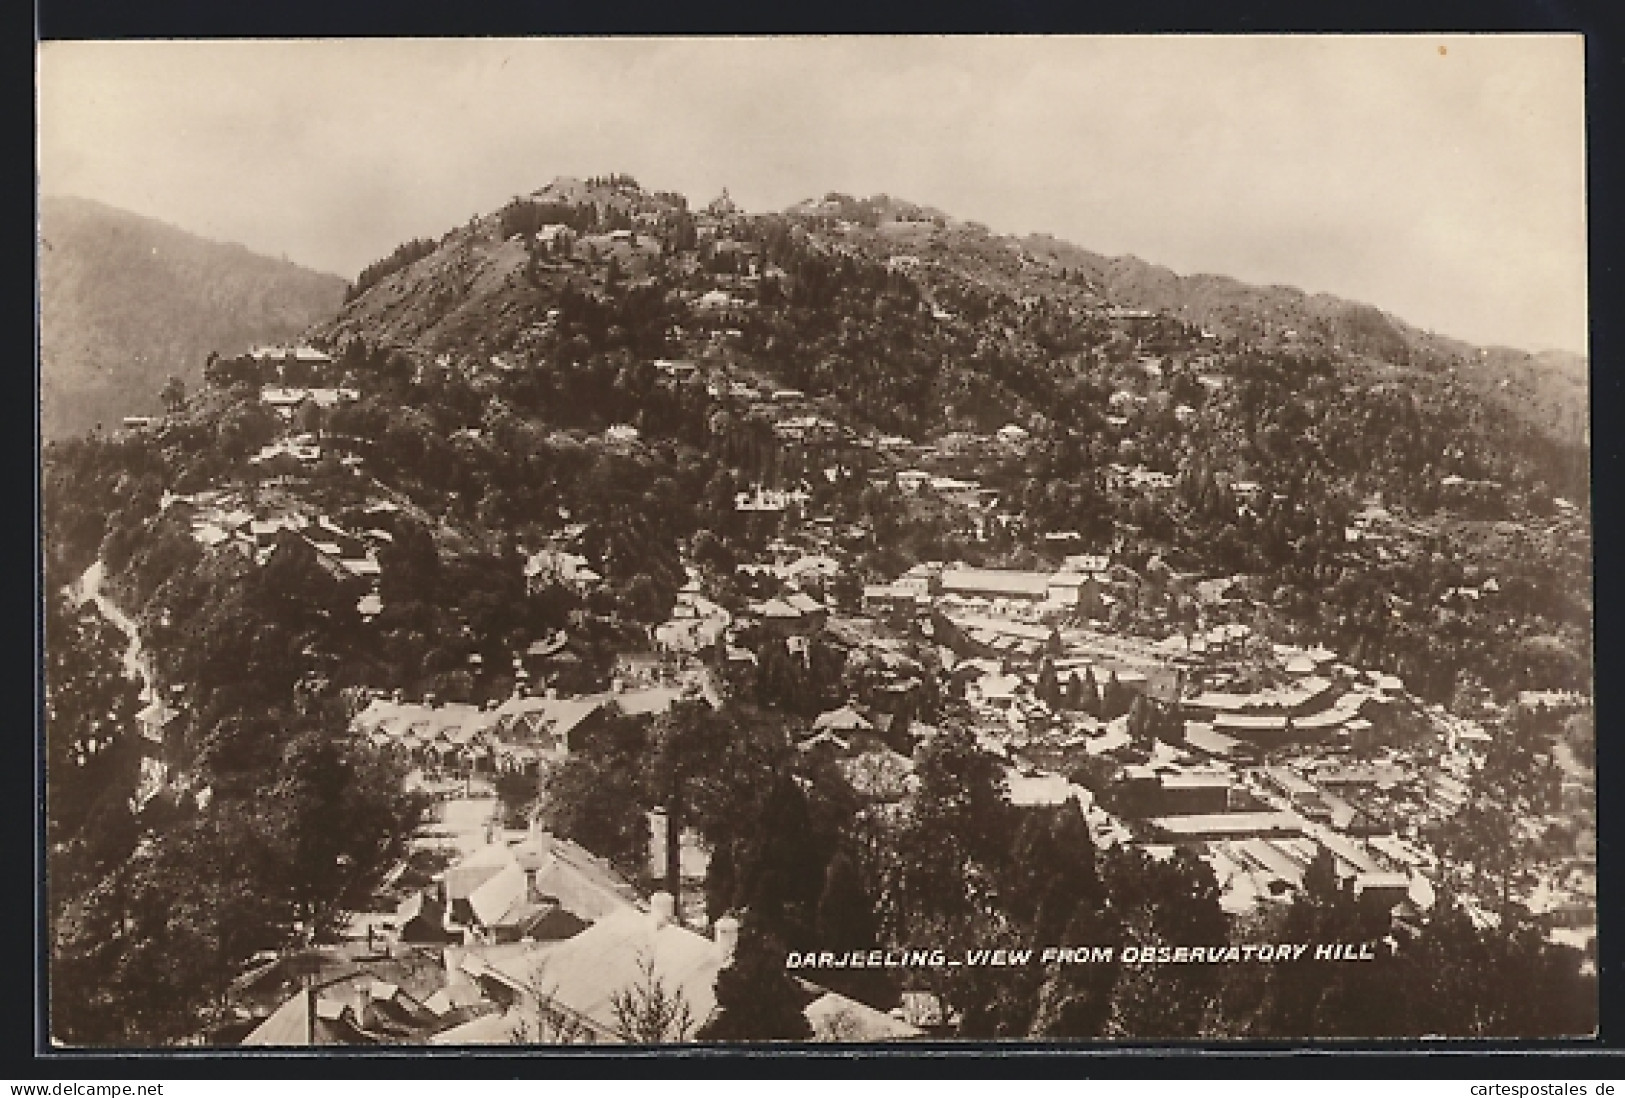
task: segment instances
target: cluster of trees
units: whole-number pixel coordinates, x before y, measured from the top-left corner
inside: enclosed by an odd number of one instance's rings
[[[52,1023],[54,1036],[71,1045],[164,1044],[188,1038],[230,1019],[224,1007],[228,984],[255,951],[332,939],[347,912],[361,908],[397,860],[426,805],[401,791],[398,765],[343,735],[342,725],[272,713],[252,720],[242,715],[223,719],[212,735],[220,751],[198,769],[200,789],[154,797],[122,834],[140,837],[84,889],[53,887]],[[247,757],[264,752],[270,762],[247,766]]]
[[[434,252],[439,245],[434,239],[422,238],[408,241],[398,246],[390,255],[370,264],[359,273],[354,283],[347,289],[344,299],[345,305],[365,294],[372,286]]]
[[[44,629],[46,638],[45,697],[46,833],[48,872],[53,911],[64,897],[79,894],[128,854],[132,834],[130,801],[136,791],[142,747],[134,719],[139,703],[137,685],[125,676],[120,660],[124,645],[123,635],[89,606],[75,607],[61,591],[47,591]]]
[[[1146,712],[1151,703],[1119,681],[1115,668],[1111,669],[1104,684],[1097,680],[1092,666],[1085,666],[1081,676],[1076,669],[1069,670],[1064,680],[1059,676],[1051,658],[1045,657],[1041,662],[1035,686],[1036,696],[1053,708],[1081,712],[1098,719],[1108,721],[1129,713],[1139,705],[1139,712]]]
[[[76,611],[55,591],[48,601],[46,656],[47,895],[52,957],[50,978],[52,1034],[67,1044],[159,1044],[188,1038],[223,1020],[226,985],[254,951],[332,936],[347,912],[362,907],[403,851],[426,805],[403,790],[399,765],[349,737],[343,707],[302,694],[270,674],[253,644],[200,667],[196,688],[180,702],[187,708],[161,750],[135,731],[136,688],[119,663],[123,637],[87,608]],[[167,786],[136,800],[141,755],[161,756],[172,777]]]
[[[858,808],[853,794],[833,768],[816,766],[795,753],[784,717],[742,702],[717,712],[700,700],[684,700],[656,719],[613,719],[596,725],[575,752],[544,777],[541,807],[550,828],[609,858],[636,879],[649,879],[647,811],[658,806],[666,814],[668,863],[657,877],[660,886],[678,896],[682,888],[675,838],[686,828],[698,829],[713,853],[704,887],[707,910],[713,919],[736,912],[744,921],[731,982],[742,981],[770,1000],[785,991],[783,958],[787,942],[799,948],[866,949],[876,946],[873,905],[857,874],[858,856],[843,830]],[[766,1018],[739,1011],[716,1032],[717,1039],[798,1037]],[[887,998],[886,984],[855,970],[841,987],[866,988],[869,998]],[[719,1001],[728,1015],[727,996],[719,985]]]
[[[517,234],[531,235],[545,225],[564,225],[581,234],[595,232],[600,228],[598,207],[592,203],[578,204],[540,201],[532,199],[515,198],[498,212],[498,230],[501,238],[506,239]],[[605,225],[604,228],[627,227],[626,225]],[[613,215],[616,211],[612,208],[607,212]]]
[[[845,695],[847,650],[815,635],[800,652],[792,653],[785,640],[777,638],[765,639],[756,646],[755,695],[759,703],[809,719],[839,704]]]
[[[283,359],[265,358],[257,359],[247,353],[225,357],[211,352],[206,361],[203,376],[208,385],[222,389],[240,385],[251,386],[256,389],[265,385],[280,384],[295,387],[334,383],[335,378],[323,376],[313,364],[290,355]],[[184,405],[184,384],[178,390],[170,384],[163,394],[166,406],[172,413]]]

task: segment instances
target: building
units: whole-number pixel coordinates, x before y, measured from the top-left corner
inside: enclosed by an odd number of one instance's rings
[[[1216,731],[1209,722],[1187,721],[1184,727],[1184,743],[1186,747],[1212,759],[1226,761],[1248,758],[1256,754],[1256,747],[1248,741]]]
[[[1237,739],[1247,740],[1262,748],[1285,742],[1293,736],[1289,717],[1284,714],[1253,714],[1222,712],[1213,716],[1212,729],[1216,732]]]
[[[862,594],[862,608],[864,613],[875,617],[896,618],[912,617],[930,606],[930,596],[912,586],[895,583],[880,585],[865,585]]]
[[[939,590],[946,595],[956,595],[967,598],[1012,599],[1035,603],[1047,601],[1070,607],[1081,606],[1091,593],[1098,597],[1098,587],[1092,576],[1075,573],[1051,573],[1006,569],[986,569],[959,566],[945,569],[939,578]]]
[[[444,872],[440,905],[446,930],[466,930],[465,941],[510,942],[526,938],[538,941],[555,941],[570,938],[594,922],[624,908],[642,907],[637,890],[606,862],[574,843],[533,826],[527,836],[520,843],[491,842]]]
[[[1263,769],[1263,779],[1273,789],[1287,799],[1294,809],[1312,818],[1329,815],[1328,809],[1317,786],[1301,775],[1285,767],[1279,766],[1268,766]]]
[[[912,469],[899,471],[896,475],[896,483],[899,490],[909,494],[916,494],[930,483],[933,478],[931,474],[921,470]]]
[[[1142,817],[1167,817],[1200,816],[1225,813],[1229,810],[1231,782],[1230,775],[1216,771],[1184,769],[1165,763],[1159,766],[1136,764],[1125,767],[1114,783],[1114,796],[1125,814]]]
[[[1225,812],[1158,817],[1148,821],[1156,832],[1166,841],[1191,842],[1268,837],[1296,836],[1302,834],[1302,824],[1298,817],[1288,812]]]
[[[782,599],[785,603],[800,613],[807,627],[815,630],[820,627],[827,621],[828,609],[825,605],[804,591],[795,590]]]
[[[307,345],[296,346],[263,346],[252,349],[247,355],[257,364],[265,365],[273,364],[282,369],[291,364],[313,369],[321,369],[331,366],[334,360],[331,355]]]
[[[963,656],[1036,661],[1045,653],[1057,654],[1061,647],[1059,633],[1051,626],[983,615],[956,614],[951,616],[940,612],[931,615],[933,631],[939,641]]]
[[[1226,812],[1229,807],[1231,780],[1227,774],[1209,771],[1162,772],[1158,776],[1158,792],[1159,814],[1168,816],[1181,815],[1199,815]]]
[[[602,580],[602,576],[591,568],[589,559],[582,555],[552,548],[542,550],[529,556],[524,566],[524,575],[529,589],[533,592],[555,583],[578,593],[586,593],[594,589]]]
[[[433,1041],[436,1035],[494,1011],[496,1007],[476,994],[452,992],[440,961],[414,956],[371,958],[353,961],[334,955],[313,952],[277,960],[253,970],[233,982],[233,995],[243,998],[260,998],[259,986],[284,987],[298,979],[290,969],[295,962],[307,973],[304,984],[280,995],[279,1004],[239,1042],[250,1047],[363,1046],[422,1044]]]
[[[167,737],[176,726],[183,713],[168,705],[160,698],[155,698],[136,714],[136,721],[141,736],[143,749],[146,753],[156,756],[161,754]]]
[[[532,990],[537,1002],[567,1013],[580,1024],[595,1043],[624,1043],[625,1039],[613,1006],[615,993],[644,982],[643,964],[659,976],[668,994],[682,997],[690,1023],[687,1032],[666,1034],[668,1040],[691,1039],[716,1010],[715,985],[718,972],[731,963],[738,939],[739,923],[727,916],[715,922],[710,938],[676,922],[672,896],[660,891],[651,898],[649,911],[625,910],[609,915],[575,937],[538,953]],[[877,1010],[799,979],[806,1001],[804,1010],[818,1040],[895,1040],[919,1036],[919,1030]]]

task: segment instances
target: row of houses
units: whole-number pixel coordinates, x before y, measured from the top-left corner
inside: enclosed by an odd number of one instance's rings
[[[735,510],[743,512],[781,513],[794,506],[804,506],[811,497],[806,488],[801,486],[785,489],[768,488],[757,484],[752,490],[736,493]]]
[[[377,553],[394,540],[391,531],[372,525],[358,531],[349,530],[325,514],[312,515],[290,509],[261,512],[249,509],[237,494],[213,490],[190,495],[165,493],[160,502],[162,512],[178,506],[186,510],[192,538],[206,549],[232,548],[257,564],[264,565],[286,537],[296,537],[314,551],[318,564],[339,581],[362,581],[370,589],[358,599],[358,609],[365,618],[378,614],[383,606],[377,592],[382,570]],[[366,513],[381,516],[398,510],[398,506],[388,501],[377,501]]]
[[[979,511],[987,511],[997,506],[999,495],[997,490],[983,487],[978,480],[933,474],[920,469],[905,469],[894,474],[893,480],[898,490],[907,495],[916,496],[928,493],[953,504]]]
[[[560,697],[553,690],[541,696],[515,695],[496,705],[482,707],[464,703],[407,702],[394,698],[374,697],[352,718],[351,727],[375,745],[397,751],[422,766],[476,773],[537,773],[547,762],[561,759],[570,753],[573,737],[578,737],[594,722],[615,714],[630,716],[652,716],[668,709],[684,692],[674,685],[658,685],[635,689],[614,688],[600,693]]]
[[[260,401],[285,419],[292,419],[301,407],[309,405],[324,409],[335,407],[340,404],[354,402],[360,399],[359,390],[347,387],[290,387],[268,386],[260,390]]]
[[[733,621],[732,615],[726,608],[704,596],[697,578],[692,573],[676,594],[671,617],[655,628],[652,638],[657,652],[671,655],[688,656],[712,649],[726,634]]]
[[[1271,834],[1220,837],[1208,844],[1206,859],[1213,868],[1221,889],[1221,907],[1233,914],[1247,913],[1262,903],[1286,901],[1302,890],[1307,869],[1324,847],[1322,840],[1281,830]],[[1369,854],[1355,846],[1329,849],[1340,882],[1353,889],[1356,895],[1382,899],[1396,915],[1414,915],[1419,906],[1412,894],[1420,892],[1425,900],[1429,890],[1418,888],[1419,881],[1406,873],[1386,868]]]
[[[247,352],[247,357],[260,364],[272,364],[279,365],[291,363],[318,369],[329,367],[335,362],[332,356],[316,348],[306,345],[260,345]]]

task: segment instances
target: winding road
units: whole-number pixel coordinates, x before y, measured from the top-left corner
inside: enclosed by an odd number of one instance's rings
[[[150,665],[143,649],[135,622],[102,591],[106,565],[99,559],[89,567],[70,591],[70,596],[77,606],[88,600],[93,601],[100,614],[122,632],[128,638],[128,644],[122,655],[122,662],[126,675],[142,684],[141,701],[150,701],[155,696]]]

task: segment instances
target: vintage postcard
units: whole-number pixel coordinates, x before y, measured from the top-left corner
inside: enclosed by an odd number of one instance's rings
[[[61,1049],[979,1041],[1144,1042],[1592,1036],[1598,1011],[1583,40],[1578,35],[47,41],[37,52],[44,669],[46,1047]]]

